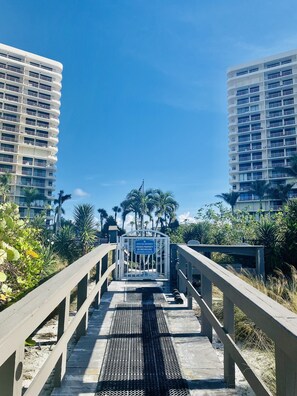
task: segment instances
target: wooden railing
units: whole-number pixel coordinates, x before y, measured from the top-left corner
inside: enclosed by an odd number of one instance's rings
[[[184,245],[178,245],[177,249],[178,255],[177,270],[180,283],[187,288],[189,307],[192,307],[192,297],[196,300],[201,309],[201,332],[211,340],[213,328],[224,345],[224,374],[225,380],[229,387],[235,387],[235,363],[239,368],[257,396],[273,395],[260,378],[253,371],[237,346],[234,341],[234,306],[236,306],[246,314],[275,344],[276,386],[278,396],[290,396],[297,395],[297,315],[293,313],[242,280],[235,275],[199,253]],[[218,287],[223,294],[223,324],[219,321],[212,311],[212,285]],[[192,284],[192,272],[193,268],[199,271],[201,278],[201,293],[197,291]]]
[[[31,292],[18,302],[0,313],[0,396],[18,396],[22,395],[24,352],[25,341],[52,312],[57,309],[58,321],[57,343],[49,356],[24,394],[24,396],[35,396],[39,394],[54,368],[55,369],[54,380],[55,386],[59,386],[66,369],[67,345],[74,334],[78,338],[86,333],[88,322],[88,310],[92,303],[98,308],[101,293],[107,290],[107,279],[115,269],[114,256],[115,244],[105,244],[96,248],[84,256]],[[77,312],[70,322],[69,320],[69,310],[71,293],[77,286]],[[88,285],[91,270],[95,272],[95,279],[93,288],[89,290]],[[108,266],[109,252],[113,252],[112,257],[112,264]]]

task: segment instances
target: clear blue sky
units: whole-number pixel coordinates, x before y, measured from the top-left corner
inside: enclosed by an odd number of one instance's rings
[[[189,212],[192,217],[203,204],[216,201],[215,194],[229,191],[226,86],[226,70],[230,66],[297,47],[297,0],[270,1],[207,0],[36,0],[0,0],[0,42],[60,61],[64,64],[56,192],[61,189],[73,195],[73,199],[65,204],[66,214],[70,217],[74,203],[88,202],[111,211],[111,207],[120,203],[131,189],[140,187],[143,178],[147,187],[172,191],[180,204],[179,215]]]

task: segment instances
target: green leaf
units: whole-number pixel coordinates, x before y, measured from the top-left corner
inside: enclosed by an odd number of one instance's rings
[[[0,282],[5,282],[7,278],[6,274],[4,272],[0,272]]]
[[[7,253],[7,259],[10,261],[17,261],[20,257],[20,255],[18,251],[14,248],[10,246],[11,247],[8,247],[6,251]]]
[[[25,340],[25,345],[28,346],[34,346],[36,345],[36,341],[35,341],[31,338],[29,338]]]

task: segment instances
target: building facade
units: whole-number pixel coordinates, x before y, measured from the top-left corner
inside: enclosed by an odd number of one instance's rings
[[[233,67],[228,70],[228,103],[229,125],[229,151],[230,179],[231,189],[240,193],[239,199],[236,206],[238,210],[245,208],[252,212],[257,211],[260,207],[258,197],[251,194],[251,183],[257,180],[266,180],[273,186],[280,184],[292,183],[292,179],[281,168],[290,166],[290,157],[296,153],[297,77],[297,50],[295,50]],[[277,210],[283,202],[266,197],[262,204],[264,210]],[[297,196],[297,184],[290,192],[290,196]]]
[[[25,200],[24,189],[33,188],[37,190],[40,195],[40,199],[33,201],[29,215],[33,217],[52,204],[55,185],[55,178],[59,124],[62,71],[62,64],[52,60],[8,46],[0,44],[0,173],[8,172],[12,175],[11,184],[11,198],[19,205],[21,217],[27,215],[27,205]],[[49,221],[51,215],[50,210],[47,208],[47,216]]]

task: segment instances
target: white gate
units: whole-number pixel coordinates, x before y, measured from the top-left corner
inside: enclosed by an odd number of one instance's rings
[[[170,251],[170,240],[168,236],[158,231],[145,229],[143,230],[133,230],[121,236],[119,240],[118,249],[118,263],[117,278],[121,280],[128,279],[169,279]]]

